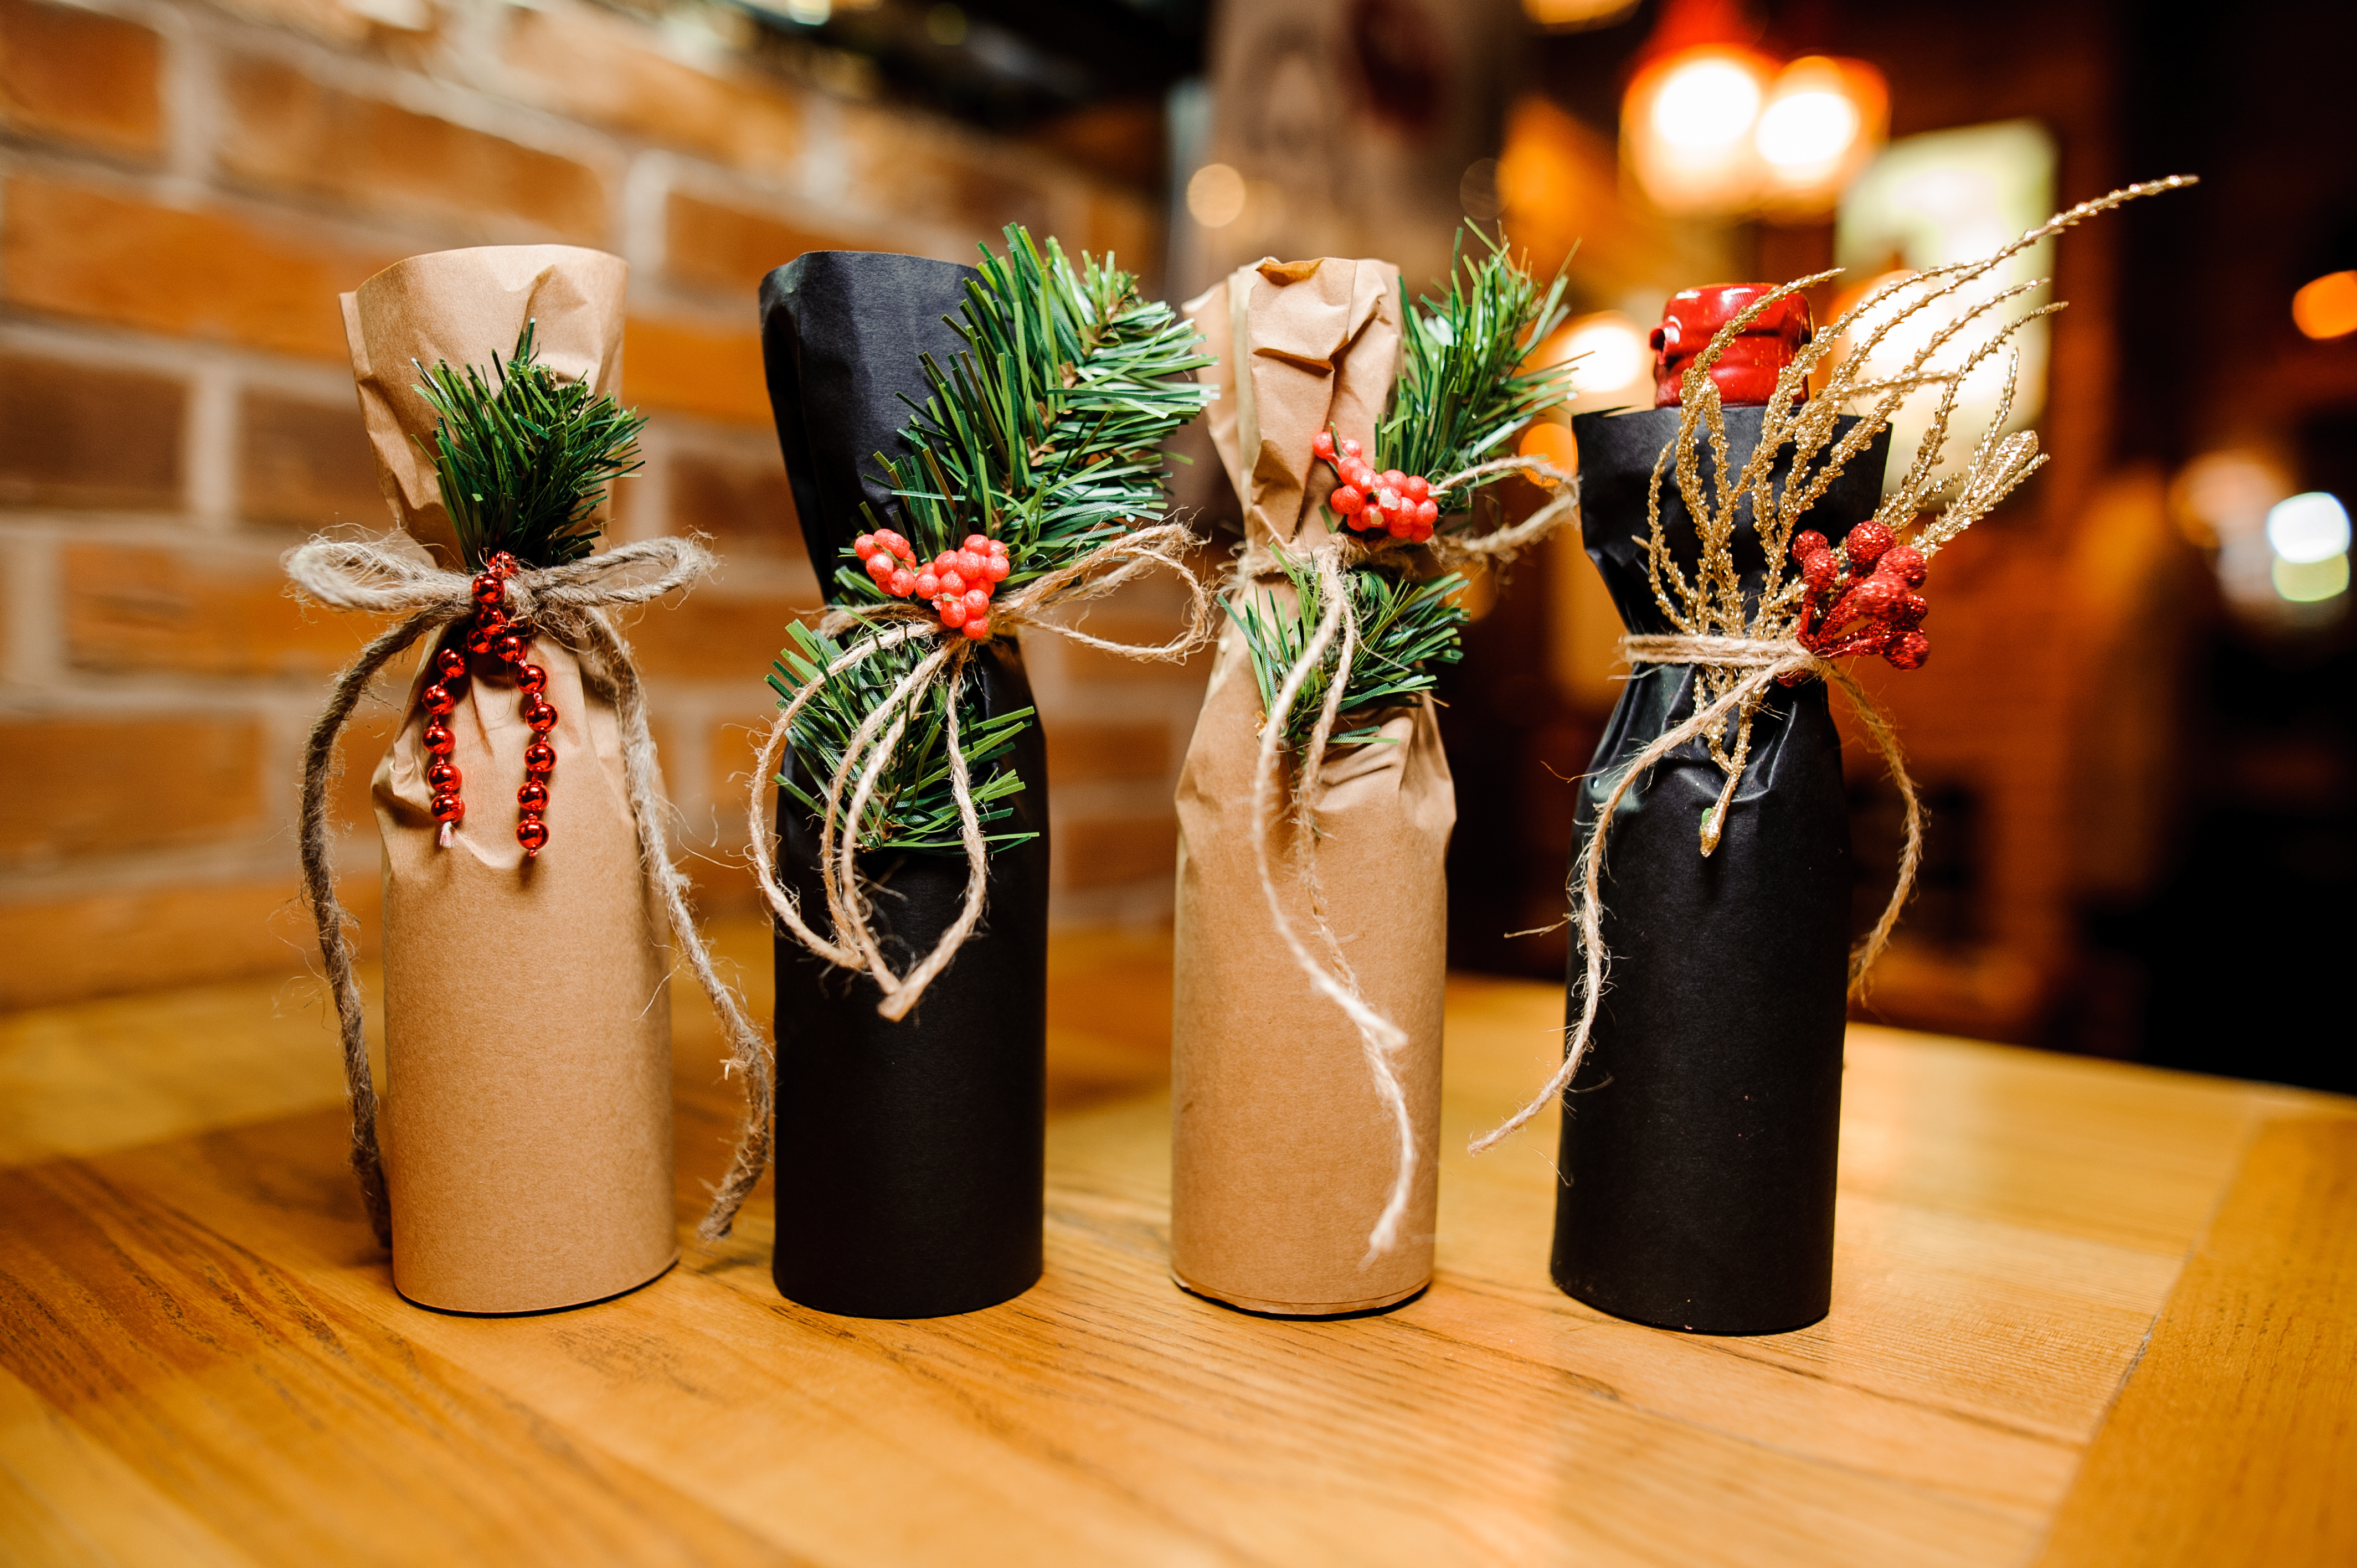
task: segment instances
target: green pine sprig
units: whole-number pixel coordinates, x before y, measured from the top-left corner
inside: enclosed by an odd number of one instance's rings
[[[1466,259],[1460,228],[1445,299],[1424,296],[1404,323],[1405,358],[1391,413],[1377,430],[1378,470],[1394,468],[1436,480],[1505,454],[1505,444],[1532,420],[1568,401],[1572,367],[1566,363],[1523,371],[1522,362],[1566,317],[1566,281],[1561,271],[1544,289],[1509,252],[1503,241],[1472,230],[1489,253]],[[1444,518],[1470,510],[1476,486],[1460,486],[1442,500]]]
[[[924,356],[928,392],[902,435],[909,456],[876,455],[898,498],[899,527],[924,560],[975,533],[1006,542],[1014,568],[1000,591],[1016,589],[1164,510],[1162,442],[1207,406],[1213,392],[1192,374],[1215,361],[1200,351],[1200,333],[1165,304],[1143,299],[1134,275],[1082,252],[1076,266],[1052,237],[1041,247],[1021,225],[1009,224],[1003,257],[981,246],[982,259],[953,326],[967,347],[946,362]],[[836,578],[854,603],[886,599],[846,544]]]
[[[1465,581],[1455,574],[1422,581],[1410,578],[1392,558],[1376,556],[1344,572],[1357,621],[1358,641],[1329,746],[1366,744],[1382,739],[1375,719],[1436,685],[1435,666],[1457,662],[1461,657],[1461,629],[1468,618],[1455,599]],[[1272,712],[1285,681],[1308,648],[1325,609],[1324,589],[1314,567],[1288,557],[1279,558],[1295,593],[1292,607],[1254,596],[1240,607],[1231,598],[1222,602],[1248,643],[1264,715]],[[1283,742],[1287,749],[1298,748],[1314,730],[1340,660],[1339,634],[1294,698]]]
[[[922,700],[856,829],[861,848],[949,853],[963,849],[959,812],[951,783],[945,710],[952,688],[974,679],[970,670],[956,680],[936,683]],[[879,651],[825,680],[792,726],[791,742],[802,782],[790,770],[775,779],[813,818],[823,815],[823,793],[861,725],[929,649],[913,639]],[[1035,714],[1029,707],[982,719],[967,717],[972,699],[961,692],[961,746],[971,779],[969,791],[985,829],[1012,813],[1006,799],[1026,786],[1013,768],[994,766],[1008,753]],[[802,624],[795,623],[768,680],[783,703],[843,655],[844,646]],[[1036,832],[984,832],[993,849],[1025,842]]]
[[[490,375],[475,365],[457,369],[444,360],[429,370],[413,360],[424,381],[416,389],[437,415],[432,446],[443,499],[469,570],[479,571],[493,554],[505,551],[531,568],[561,565],[588,555],[600,531],[595,513],[610,483],[640,468],[634,443],[646,420],[608,394],[593,395],[586,384],[564,379],[535,359],[535,323],[528,318],[504,364],[494,350]]]

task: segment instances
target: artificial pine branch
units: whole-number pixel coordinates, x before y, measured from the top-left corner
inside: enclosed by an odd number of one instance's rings
[[[1408,577],[1395,553],[1359,563],[1344,572],[1358,627],[1358,638],[1331,746],[1357,745],[1380,740],[1378,714],[1401,706],[1436,684],[1435,666],[1458,661],[1466,614],[1455,600],[1464,580],[1454,575],[1419,582]],[[1284,682],[1306,650],[1325,610],[1322,585],[1313,566],[1286,556],[1278,557],[1294,590],[1292,606],[1255,596],[1239,607],[1232,600],[1222,600],[1248,643],[1264,714],[1272,711]],[[1288,714],[1284,743],[1288,749],[1298,747],[1314,729],[1340,660],[1339,634],[1297,694]]]
[[[986,248],[954,327],[967,346],[946,364],[925,356],[929,394],[902,435],[909,456],[877,456],[899,499],[899,527],[924,560],[975,533],[1005,542],[1014,566],[1002,593],[1058,568],[1164,510],[1162,441],[1201,411],[1213,394],[1192,372],[1215,361],[1199,351],[1200,334],[1166,305],[1142,298],[1135,276],[1082,252],[1076,267],[1052,237],[1041,248],[1020,225],[1009,224],[1003,258]],[[887,599],[846,545],[836,579],[856,603]]]
[[[1535,417],[1562,404],[1571,396],[1569,363],[1524,371],[1522,362],[1566,318],[1566,279],[1560,271],[1544,291],[1508,252],[1504,242],[1472,230],[1489,253],[1469,261],[1461,253],[1465,230],[1460,228],[1445,300],[1424,296],[1404,325],[1405,356],[1392,413],[1377,430],[1378,470],[1393,468],[1437,480],[1504,454],[1505,444]],[[1475,486],[1461,486],[1442,499],[1443,517],[1470,510]]]
[[[439,361],[430,370],[413,360],[424,381],[416,389],[437,414],[432,446],[443,498],[469,571],[480,571],[492,554],[504,551],[529,567],[557,566],[588,555],[600,531],[594,514],[610,481],[639,470],[634,443],[645,419],[608,394],[592,395],[586,384],[563,379],[535,359],[535,322],[527,319],[505,364],[493,352],[491,372]]]
[[[1165,305],[1142,299],[1134,275],[1082,253],[1076,267],[1052,237],[1041,248],[1020,225],[1007,225],[1003,258],[986,249],[953,326],[967,347],[945,363],[925,356],[929,393],[902,434],[909,456],[876,455],[898,498],[894,525],[926,560],[977,533],[1005,542],[1014,568],[998,591],[1015,590],[1163,511],[1162,441],[1203,409],[1212,393],[1192,372],[1215,361],[1199,352],[1200,334]],[[868,813],[856,827],[862,847],[952,853],[963,848],[956,807],[947,777],[944,685],[935,688],[885,768]],[[829,679],[795,725],[791,741],[811,780],[830,778],[859,725],[927,650],[915,640],[882,651]],[[1011,768],[996,767],[1032,719],[1031,708],[980,720],[963,679],[956,698],[974,800],[985,826],[1011,813],[1005,799],[1024,787]],[[783,696],[820,675],[842,648],[799,625],[770,682]],[[895,602],[861,569],[848,543],[835,577],[850,605]],[[823,809],[816,795],[781,777],[789,794],[815,815]],[[1037,835],[985,833],[994,850]],[[888,526],[870,513],[868,530]]]
[[[932,688],[885,769],[856,831],[861,848],[951,853],[963,848],[959,812],[950,780],[944,717],[950,692],[974,679],[971,671]],[[791,740],[796,763],[775,780],[814,818],[823,814],[823,792],[859,728],[928,649],[913,639],[879,651],[827,679],[794,725]],[[1028,707],[980,720],[961,710],[961,744],[972,781],[970,793],[985,827],[1011,814],[1006,799],[1025,787],[1013,768],[994,768],[1033,718],[1034,709]],[[790,646],[781,651],[768,682],[784,702],[843,655],[844,646],[797,621],[789,627]],[[1036,833],[984,833],[994,849],[1025,842]]]

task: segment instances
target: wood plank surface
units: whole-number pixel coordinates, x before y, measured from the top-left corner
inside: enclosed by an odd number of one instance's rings
[[[2184,1273],[2107,1424],[2096,1441],[2041,1562],[2049,1568],[2357,1563],[2357,1121],[2281,1117],[2263,1123],[2215,1220]]]
[[[568,1313],[496,1320],[436,1315],[399,1300],[346,1175],[331,1031],[303,984],[225,986],[0,1018],[0,1561],[34,1563],[2023,1563],[2036,1554],[2065,1511],[2084,1457],[2092,1488],[2137,1400],[2138,1356],[2195,1246],[2279,1124],[2325,1125],[2352,1109],[2331,1099],[1859,1027],[1849,1042],[1834,1314],[1811,1330],[1747,1340],[1680,1337],[1606,1318],[1555,1292],[1544,1272],[1554,1184],[1552,1119],[1479,1162],[1463,1146],[1542,1077],[1560,1043],[1561,989],[1469,978],[1451,981],[1437,1281],[1385,1316],[1319,1324],[1248,1317],[1178,1292],[1167,1276],[1168,950],[1152,937],[1060,937],[1051,956],[1048,1274],[1017,1302],[963,1317],[909,1323],[834,1318],[779,1299],[767,1274],[772,1207],[766,1183],[734,1235],[630,1296]],[[678,996],[679,1214],[685,1232],[725,1160],[735,1112],[708,1014]],[[2322,1365],[2350,1320],[2343,1301],[2311,1298],[2313,1355],[2203,1354],[2185,1376],[2254,1380],[2248,1440],[2316,1444],[2309,1427],[2258,1419],[2292,1393],[2348,1403],[2348,1369]],[[2351,1205],[2275,1197],[2299,1219],[2299,1251],[2225,1252],[2186,1275],[2280,1293],[2293,1257],[2351,1245]],[[723,935],[754,1002],[767,1007],[765,933],[748,923]],[[2295,1530],[2269,1561],[2304,1562]]]

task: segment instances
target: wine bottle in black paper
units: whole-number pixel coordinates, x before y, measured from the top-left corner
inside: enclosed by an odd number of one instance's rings
[[[1824,1316],[1830,1305],[1852,873],[1841,747],[1822,681],[1772,689],[1752,723],[1749,761],[1713,854],[1698,853],[1698,826],[1727,780],[1699,740],[1681,746],[1631,785],[1612,823],[1605,861],[1602,932],[1611,961],[1587,1057],[1565,1095],[1551,1275],[1565,1292],[1609,1314],[1649,1325],[1715,1334],[1768,1333],[1802,1327]],[[1648,567],[1648,499],[1658,457],[1679,435],[1679,407],[1577,417],[1585,542],[1631,634],[1674,632],[1654,596]],[[1638,664],[1623,690],[1583,783],[1571,855],[1576,868],[1604,799],[1628,759],[1695,712],[1692,667]],[[1887,429],[1843,467],[1804,523],[1836,538],[1875,510],[1888,450]],[[1701,546],[1671,473],[1660,491],[1664,538],[1689,575]],[[1730,465],[1739,470],[1758,447],[1762,411],[1728,396],[1723,414]],[[1764,552],[1747,526],[1736,531],[1735,565],[1755,598],[1766,568]],[[1585,961],[1574,944],[1568,1016],[1581,1013]],[[1706,494],[1714,469],[1706,443],[1700,463]]]
[[[915,1318],[977,1310],[1021,1294],[1042,1272],[1048,821],[1044,744],[1035,723],[999,763],[1024,780],[992,832],[1038,835],[990,855],[985,918],[903,1022],[878,1015],[879,989],[867,975],[829,965],[781,930],[776,940],[777,1128],[774,1279],[781,1294],[805,1305],[856,1316]],[[905,455],[899,434],[927,391],[920,355],[946,363],[965,345],[952,327],[974,269],[920,257],[866,252],[810,252],[769,274],[759,294],[769,391],[803,535],[830,603],[838,596],[831,568],[845,544],[868,527],[861,504],[889,519],[894,500],[875,454]],[[902,973],[957,919],[969,871],[963,853],[864,852],[860,867],[887,961]],[[1017,643],[1001,636],[968,661],[969,713],[985,717],[1032,705]],[[779,874],[814,924],[825,921],[814,821],[781,794]],[[814,794],[825,782],[795,775]]]

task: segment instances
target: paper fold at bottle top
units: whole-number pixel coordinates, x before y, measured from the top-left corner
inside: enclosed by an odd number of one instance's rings
[[[1222,392],[1206,413],[1210,433],[1245,514],[1248,539],[1254,543],[1315,543],[1329,532],[1317,509],[1337,480],[1311,456],[1311,437],[1329,426],[1373,453],[1376,427],[1387,406],[1401,362],[1403,295],[1398,269],[1387,261],[1328,258],[1291,263],[1266,261],[1241,268],[1182,307],[1219,361],[1198,374]]]
[[[442,501],[431,443],[436,418],[417,386],[437,360],[490,371],[494,353],[504,362],[527,321],[534,322],[538,360],[567,381],[587,383],[593,394],[620,393],[628,263],[607,252],[564,244],[466,248],[409,257],[370,277],[357,290],[339,296],[362,419],[375,456],[381,489],[398,524],[421,542],[445,568],[463,568],[457,537]]]

